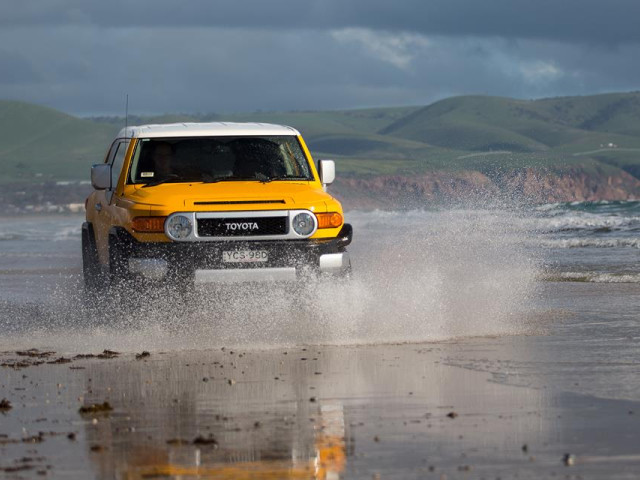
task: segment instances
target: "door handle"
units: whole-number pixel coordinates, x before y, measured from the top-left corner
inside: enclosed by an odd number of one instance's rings
[[[102,204],[100,203],[97,203],[95,204],[95,208],[99,213],[102,209]]]

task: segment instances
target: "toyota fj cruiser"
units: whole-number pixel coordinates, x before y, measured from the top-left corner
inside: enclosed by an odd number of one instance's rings
[[[326,186],[335,179],[335,166],[332,160],[319,160],[317,169],[299,132],[287,126],[252,123],[184,123],[128,127],[122,130],[112,144],[103,163],[92,166],[91,179],[94,190],[86,200],[86,221],[82,227],[83,274],[86,287],[92,289],[126,280],[150,280],[182,285],[204,282],[279,280],[287,281],[320,274],[347,276],[352,268],[346,248],[352,241],[352,227],[344,222],[341,204],[326,192]]]

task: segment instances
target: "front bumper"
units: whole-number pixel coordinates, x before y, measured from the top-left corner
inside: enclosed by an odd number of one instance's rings
[[[311,239],[299,240],[192,242],[149,243],[139,242],[123,229],[114,229],[111,233],[121,252],[121,257],[126,263],[125,267],[129,274],[138,275],[151,280],[158,280],[176,274],[182,277],[194,276],[196,282],[201,283],[217,282],[276,281],[287,281],[311,274],[322,274],[343,275],[349,271],[351,267],[349,255],[345,247],[351,243],[353,231],[351,226],[346,224],[336,238],[316,240]],[[240,263],[227,263],[223,261],[223,253],[236,250],[259,250],[267,253],[268,260],[264,262]]]

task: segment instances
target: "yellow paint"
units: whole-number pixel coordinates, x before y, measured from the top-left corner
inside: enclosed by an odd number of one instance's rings
[[[341,203],[324,191],[310,153],[302,137],[297,136],[309,163],[314,179],[313,181],[276,181],[265,183],[254,181],[240,181],[205,184],[201,183],[168,183],[146,188],[141,185],[126,184],[127,176],[138,140],[134,138],[130,141],[119,180],[110,202],[106,191],[95,191],[89,196],[87,204],[87,221],[93,224],[95,233],[99,259],[102,264],[108,264],[108,231],[112,226],[123,227],[139,242],[168,242],[172,241],[163,233],[146,233],[133,231],[131,223],[136,216],[167,216],[176,212],[221,211],[308,210],[319,213],[332,212],[343,214]],[[252,201],[276,200],[280,202],[271,204],[211,205],[196,204],[196,202],[219,201]],[[336,238],[342,226],[334,228],[318,229],[311,238],[316,239]],[[94,208],[98,202],[103,207],[99,212]]]

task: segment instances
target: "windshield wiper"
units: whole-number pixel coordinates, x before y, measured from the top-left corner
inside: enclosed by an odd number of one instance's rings
[[[186,183],[199,182],[202,180],[199,178],[183,178],[176,174],[170,174],[165,178],[145,184],[142,188],[151,187],[166,183]]]
[[[277,176],[271,176],[271,177],[261,174],[260,175],[256,175],[256,178],[263,183],[268,183],[275,180],[310,180],[306,177],[300,176],[289,176],[285,175]]]
[[[252,177],[229,176],[220,176],[216,177],[213,177],[202,180],[202,183],[208,184],[209,183],[216,183],[224,181],[228,181],[251,180],[256,180],[256,178]]]
[[[165,183],[175,182],[178,178],[178,176],[176,175],[169,175],[168,177],[155,181],[146,184],[141,188],[144,188],[156,186]]]

